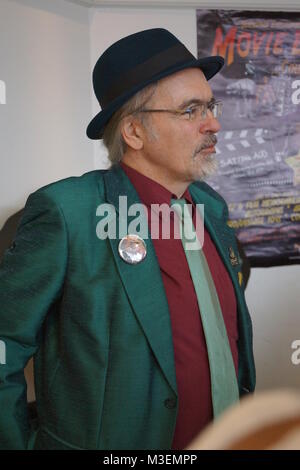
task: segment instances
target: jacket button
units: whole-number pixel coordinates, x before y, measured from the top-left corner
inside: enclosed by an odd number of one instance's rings
[[[176,399],[172,398],[169,398],[164,401],[164,403],[165,407],[169,409],[174,409],[176,406]]]

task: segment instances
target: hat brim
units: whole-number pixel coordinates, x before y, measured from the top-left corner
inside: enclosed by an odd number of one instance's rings
[[[88,137],[93,140],[102,139],[105,126],[114,113],[129,99],[136,93],[152,83],[176,72],[187,68],[196,67],[202,70],[207,80],[211,79],[215,75],[220,71],[224,64],[224,59],[220,56],[213,56],[194,60],[174,65],[174,66],[162,71],[158,74],[152,76],[149,80],[145,81],[134,87],[127,92],[121,95],[113,101],[103,110],[96,115],[89,124],[86,131]]]

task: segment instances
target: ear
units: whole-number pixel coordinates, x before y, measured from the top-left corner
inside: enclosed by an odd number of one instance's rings
[[[143,137],[144,133],[141,124],[131,116],[127,116],[122,122],[120,130],[124,140],[128,146],[134,150],[141,150],[144,144]]]

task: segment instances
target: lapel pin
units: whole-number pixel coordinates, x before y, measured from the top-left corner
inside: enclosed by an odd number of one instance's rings
[[[242,272],[238,272],[238,277],[239,285],[242,286],[243,278]]]
[[[146,245],[143,239],[137,235],[133,234],[128,234],[127,236],[123,237],[120,241],[118,248],[119,254],[124,261],[129,264],[136,264],[142,261],[146,256],[147,252]]]
[[[232,247],[229,247],[229,253],[230,261],[232,265],[233,266],[237,266],[239,264],[237,256],[236,256]]]

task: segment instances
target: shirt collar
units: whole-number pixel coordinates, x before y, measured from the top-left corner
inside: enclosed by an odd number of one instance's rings
[[[165,203],[170,205],[172,199],[178,199],[176,195],[175,195],[163,186],[150,178],[144,175],[122,162],[119,163],[121,167],[134,186],[141,200],[146,206],[150,206],[152,204],[161,204]],[[181,199],[185,198],[187,202],[193,204],[193,200],[187,187],[187,189],[181,197]]]

